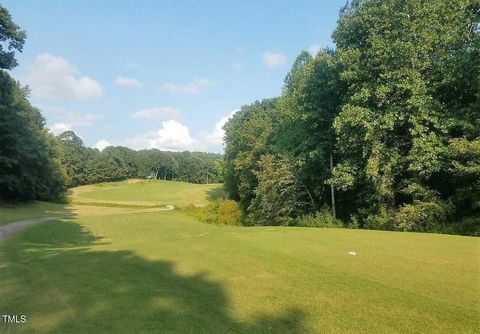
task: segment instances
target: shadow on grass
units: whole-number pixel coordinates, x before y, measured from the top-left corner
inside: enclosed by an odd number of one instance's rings
[[[103,242],[74,221],[55,221],[34,227],[21,235],[19,239],[0,248],[0,299],[2,314],[25,314],[28,320],[26,324],[0,325],[0,332],[29,333],[37,332],[42,333],[306,333],[303,323],[303,313],[296,309],[287,310],[284,314],[268,315],[258,315],[255,320],[237,319],[232,315],[230,302],[221,284],[209,279],[206,273],[183,275],[176,272],[174,263],[165,261],[148,261],[129,251],[96,251],[95,246]]]

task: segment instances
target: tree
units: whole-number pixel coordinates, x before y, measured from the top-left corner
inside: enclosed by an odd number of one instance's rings
[[[338,138],[338,145],[343,157],[343,176],[349,175],[354,181],[351,188],[367,201],[356,205],[374,211],[383,208],[388,211],[393,211],[402,204],[411,202],[415,194],[405,195],[405,189],[414,184],[416,189],[429,189],[442,192],[441,185],[436,180],[447,175],[449,166],[447,157],[449,138],[449,126],[466,117],[463,103],[478,99],[478,83],[469,87],[462,93],[455,87],[466,61],[473,65],[473,54],[479,54],[475,49],[478,38],[478,2],[465,0],[451,1],[444,0],[428,2],[387,0],[366,0],[355,2],[344,10],[334,35],[338,55],[342,68],[341,77],[348,86],[345,103],[334,123]],[[452,89],[461,96],[452,96],[446,93]],[[449,110],[449,106],[456,105],[462,106]]]
[[[295,176],[294,171],[294,163],[287,158],[276,158],[272,155],[266,154],[261,157],[259,164],[259,169],[255,173],[258,180],[258,185],[255,189],[255,195],[248,209],[247,223],[251,225],[289,225],[294,217],[301,213],[306,203],[301,200],[304,196],[304,190]]]
[[[0,69],[10,70],[17,66],[18,64],[15,58],[15,51],[22,52],[23,47],[26,37],[26,33],[19,28],[12,20],[11,16],[6,8],[0,5]]]
[[[65,190],[65,173],[59,162],[60,158],[57,145],[45,127],[44,120],[39,111],[30,104],[27,99],[28,90],[19,86],[4,70],[0,70],[0,196],[0,200],[12,201],[27,200],[57,200]]]
[[[279,105],[281,116],[275,139],[277,151],[295,158],[299,167],[297,175],[310,198],[313,210],[317,209],[325,202],[329,201],[334,217],[336,212],[334,184],[330,184],[329,195],[327,195],[326,183],[331,176],[333,166],[338,158],[335,151],[336,142],[333,126],[333,121],[340,111],[341,101],[345,90],[339,76],[338,62],[333,51],[327,49],[319,52],[314,59],[307,57],[305,50],[300,54],[286,78],[284,90]]]
[[[245,210],[249,207],[251,200],[255,197],[254,192],[258,182],[257,177],[254,172],[258,170],[258,162],[262,155],[270,152],[275,110],[277,103],[277,99],[267,99],[260,102],[256,102],[250,105],[244,106],[225,124],[225,141],[226,145],[225,154],[225,188],[233,200],[239,200],[243,209]]]

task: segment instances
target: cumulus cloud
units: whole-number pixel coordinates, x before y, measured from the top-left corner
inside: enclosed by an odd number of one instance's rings
[[[203,142],[204,140],[207,145],[214,145],[219,146],[223,144],[223,140],[225,133],[224,129],[223,128],[224,126],[227,122],[235,113],[239,111],[239,109],[236,109],[229,114],[225,116],[223,116],[220,120],[216,122],[214,129],[209,133],[205,134],[203,137]]]
[[[162,150],[178,151],[185,150],[190,150],[194,147],[195,141],[190,135],[190,132],[188,127],[174,120],[170,120],[162,122],[162,127],[156,131],[151,131],[126,141],[127,146],[137,149],[143,149],[156,148]]]
[[[26,78],[26,82],[30,87],[34,96],[39,98],[50,99],[75,100],[84,100],[98,98],[102,96],[103,90],[101,85],[94,80],[86,76],[78,76],[78,71],[76,67],[63,58],[52,55],[48,53],[44,53],[37,56],[33,64],[29,69]]]
[[[264,52],[262,56],[264,64],[269,68],[272,69],[285,64],[287,60],[287,58],[283,53],[279,53],[267,51],[268,52]]]
[[[55,123],[49,127],[50,132],[55,135],[58,135],[64,132],[72,129],[72,128],[71,124],[64,123],[62,122],[58,122],[60,123]]]
[[[202,78],[200,79],[196,79],[188,83],[184,84],[165,83],[161,86],[161,90],[166,91],[178,93],[191,94],[195,95],[200,93],[203,89],[213,84],[212,82],[206,79]]]
[[[116,78],[116,79],[114,82],[115,85],[132,88],[139,88],[143,86],[143,85],[139,80],[132,78],[128,78],[120,76]]]
[[[152,118],[161,119],[171,119],[176,118],[180,115],[180,111],[176,109],[169,107],[155,107],[153,108],[145,109],[131,114],[130,117],[132,119],[154,119]]]
[[[311,45],[308,50],[310,54],[314,57],[316,56],[321,49],[320,45],[316,44],[312,45]]]
[[[95,148],[99,149],[101,151],[107,147],[112,145],[111,143],[104,139],[98,140],[94,147]]]

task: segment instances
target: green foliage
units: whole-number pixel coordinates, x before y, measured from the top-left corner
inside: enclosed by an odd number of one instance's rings
[[[364,228],[368,229],[377,230],[385,230],[392,229],[392,214],[389,214],[385,208],[380,208],[376,213],[368,215],[366,219],[365,218]]]
[[[198,219],[203,222],[210,224],[234,226],[241,225],[244,219],[244,215],[238,203],[232,200],[217,200],[212,202],[205,206],[200,207],[192,204],[187,205],[184,209],[187,213]]]
[[[475,236],[480,237],[480,217],[476,216],[478,217],[469,217],[465,218],[459,222],[452,226],[450,226],[450,230],[446,229],[448,233],[454,233],[462,235],[473,236]]]
[[[183,181],[193,183],[221,183],[223,176],[223,160],[220,154],[196,152],[164,152],[154,149],[137,151],[121,146],[116,147],[110,146],[101,151],[85,147],[81,139],[72,131],[67,131],[56,137],[62,149],[62,164],[66,167],[68,176],[68,186],[73,187],[81,185],[123,180],[131,178],[147,178]]]
[[[336,50],[323,50],[313,57],[302,50],[286,77],[283,92],[276,105],[268,111],[258,103],[242,108],[226,126],[226,189],[233,198],[240,200],[251,224],[288,224],[299,212],[313,214],[327,204],[335,215],[347,221],[356,216],[356,225],[372,229],[392,229],[426,231],[454,230],[452,222],[480,216],[480,29],[480,5],[477,0],[441,0],[428,2],[388,0],[354,0],[342,8],[337,27],[333,34]],[[257,163],[269,155],[288,158],[295,171],[290,174],[272,172],[271,164]],[[304,193],[297,192],[287,201],[282,195],[289,189],[279,190],[284,175]]]
[[[307,203],[301,201],[305,194],[305,191],[294,174],[295,167],[291,159],[285,158],[277,158],[268,154],[262,156],[259,162],[259,171],[255,172],[258,181],[258,185],[255,190],[255,196],[247,210],[248,213],[247,220],[248,225],[287,225],[291,224],[292,219],[299,214]]]
[[[397,230],[408,231],[441,231],[445,223],[448,212],[447,206],[432,202],[424,202],[416,201],[412,204],[407,204],[400,208],[394,219],[393,227]]]
[[[12,20],[11,16],[6,8],[0,5],[0,69],[5,69],[10,70],[17,66],[18,64],[15,58],[15,50],[21,53],[26,37],[26,33],[19,28]]]
[[[343,227],[343,223],[339,220],[334,218],[329,208],[328,207],[322,209],[314,214],[310,214],[304,215],[295,219],[295,226],[306,227],[329,228],[336,228]]]
[[[230,119],[225,126],[225,141],[226,145],[225,152],[225,189],[229,193],[231,198],[240,202],[242,208],[247,209],[255,195],[255,189],[258,183],[257,177],[254,172],[259,169],[258,162],[262,155],[270,152],[271,146],[270,147],[273,119],[277,103],[277,99],[268,99],[245,106]]]
[[[65,172],[60,162],[60,156],[58,147],[52,136],[45,127],[43,118],[38,110],[31,105],[27,99],[27,90],[19,86],[4,70],[0,70],[0,200],[8,201],[25,200],[44,200],[49,201],[57,199],[65,190]]]

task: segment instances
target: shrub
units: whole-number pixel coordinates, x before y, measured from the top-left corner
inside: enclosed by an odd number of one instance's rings
[[[416,201],[412,204],[409,204],[402,206],[396,215],[393,223],[396,230],[409,231],[440,231],[444,225],[448,211],[448,206],[433,202],[426,202]]]
[[[198,207],[191,204],[186,206],[184,209],[187,213],[193,216],[201,221],[209,224],[226,225],[241,225],[243,218],[243,212],[237,202],[230,200],[217,200],[204,207]]]
[[[295,222],[297,226],[306,227],[328,228],[343,227],[342,221],[335,219],[328,208],[324,208],[314,214],[305,215],[296,219]]]
[[[392,214],[388,213],[386,209],[382,207],[379,211],[378,213],[368,215],[365,221],[364,226],[365,229],[380,230],[386,230],[391,229],[392,223]]]
[[[465,218],[461,221],[453,226],[453,232],[457,234],[463,235],[474,236],[480,236],[480,217],[467,217],[469,218]]]
[[[221,200],[218,204],[217,219],[217,223],[221,225],[240,225],[243,219],[243,212],[240,207],[238,203],[232,200]]]

